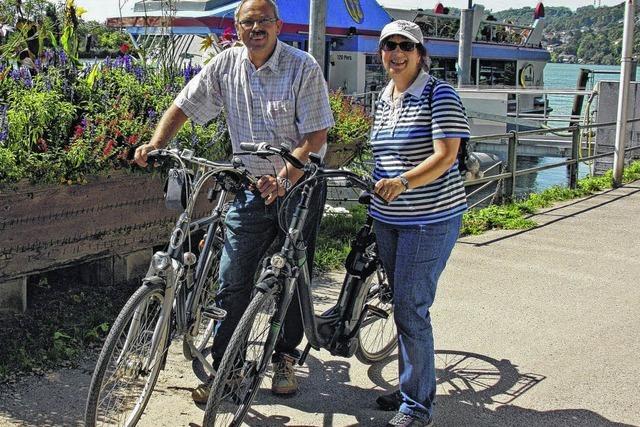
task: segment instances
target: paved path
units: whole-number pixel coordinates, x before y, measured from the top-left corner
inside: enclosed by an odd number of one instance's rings
[[[560,205],[534,216],[541,226],[529,231],[493,231],[480,236],[460,239],[441,281],[436,304],[432,309],[436,340],[439,380],[437,426],[605,426],[640,425],[640,314],[640,181],[622,188]],[[355,359],[332,358],[326,352],[312,353],[301,373],[300,395],[286,399],[276,399],[265,391],[259,394],[247,424],[251,426],[383,426],[390,414],[374,409],[373,398],[397,384],[395,357],[373,366],[363,366]],[[0,387],[0,425],[79,425],[92,365],[91,359],[78,369],[67,369],[22,381],[11,388]],[[196,380],[189,366],[172,351],[172,369],[163,375],[140,426],[176,426],[199,425],[204,409],[192,404],[189,397]],[[336,295],[339,275],[329,275],[318,287],[320,297]]]

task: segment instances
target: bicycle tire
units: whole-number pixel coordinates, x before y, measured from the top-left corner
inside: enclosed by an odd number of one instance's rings
[[[380,262],[377,267],[365,280],[366,287],[368,295],[364,303],[375,307],[381,309],[387,313],[387,318],[382,318],[374,314],[369,314],[362,324],[358,332],[359,343],[355,355],[359,361],[366,364],[370,364],[378,362],[389,356],[397,346],[397,330],[395,326],[393,315],[393,306],[390,289],[387,278]]]
[[[138,288],[127,302],[116,319],[103,346],[91,380],[85,412],[85,426],[90,427],[104,425],[134,426],[140,418],[152,393],[164,361],[164,357],[168,342],[168,321],[163,328],[161,338],[155,354],[144,354],[150,350],[151,339],[157,324],[164,300],[164,284],[153,284],[147,283]],[[126,340],[132,320],[138,308],[145,310],[140,315],[142,323],[129,350],[135,350],[130,353],[124,353]],[[121,412],[111,414],[108,407],[103,407],[103,403],[110,404],[115,397],[115,404],[126,405]],[[142,382],[142,388],[137,396],[126,394],[131,385],[140,385]],[[139,372],[147,357],[151,359],[151,368],[145,372]],[[115,362],[111,375],[107,376],[108,368]],[[152,315],[147,323],[143,318],[148,312]],[[106,388],[114,378],[113,387]],[[118,358],[125,356],[118,364]],[[144,338],[148,338],[148,343],[143,342]],[[120,384],[124,378],[125,384]],[[130,410],[125,409],[132,406]]]
[[[217,321],[212,319],[207,318],[202,315],[202,310],[211,304],[215,304],[215,298],[219,285],[218,278],[220,257],[221,253],[221,247],[215,247],[212,251],[213,261],[208,273],[208,277],[205,284],[205,288],[202,292],[198,309],[200,318],[198,328],[198,334],[191,338],[183,337],[183,354],[186,360],[192,360],[196,357],[191,354],[190,348],[186,341],[188,339],[192,339],[194,345],[198,352],[202,353],[213,335]]]
[[[212,384],[211,391],[206,407],[202,427],[215,426],[240,425],[250,407],[264,375],[260,375],[257,369],[264,359],[271,356],[264,353],[265,348],[269,345],[268,339],[277,340],[277,334],[269,334],[272,327],[271,319],[277,310],[277,297],[272,293],[257,292],[240,320],[225,352]]]

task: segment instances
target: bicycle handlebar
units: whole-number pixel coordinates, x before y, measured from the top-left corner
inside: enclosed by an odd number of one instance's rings
[[[240,144],[240,148],[245,151],[261,157],[267,157],[273,155],[279,155],[297,169],[304,169],[304,164],[300,160],[293,156],[288,148],[284,147],[275,147],[265,142],[257,143],[244,142]]]
[[[150,151],[147,155],[148,160],[154,157],[172,157],[182,168],[186,168],[185,161],[194,164],[202,166],[209,169],[217,169],[221,172],[231,172],[238,175],[238,178],[246,179],[248,183],[254,185],[257,183],[257,179],[247,172],[243,167],[242,162],[235,158],[231,164],[211,161],[204,158],[193,156],[193,151],[185,149],[181,152],[176,149],[158,149]]]
[[[240,144],[241,149],[251,154],[263,157],[267,157],[273,155],[280,155],[293,166],[298,169],[304,169],[313,168],[314,174],[303,182],[305,183],[314,179],[323,178],[345,178],[352,184],[371,194],[381,202],[387,206],[388,202],[374,191],[375,182],[369,177],[363,177],[353,172],[339,169],[326,169],[310,163],[305,164],[291,154],[291,151],[285,147],[275,147],[265,142],[257,143],[244,142]]]

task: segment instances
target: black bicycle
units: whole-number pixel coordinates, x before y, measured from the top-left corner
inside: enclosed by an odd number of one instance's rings
[[[288,149],[273,147],[265,143],[258,144],[242,143],[243,150],[265,158],[276,154],[295,167],[305,171],[304,178],[286,195],[279,212],[279,224],[287,233],[281,250],[265,260],[261,274],[255,286],[254,295],[233,334],[215,377],[205,411],[203,426],[239,426],[245,417],[267,371],[286,312],[294,292],[298,292],[307,344],[298,363],[302,364],[311,349],[327,349],[331,354],[346,357],[356,356],[365,363],[372,363],[386,358],[397,345],[397,334],[393,318],[392,292],[377,254],[375,239],[372,229],[373,219],[369,217],[354,239],[346,264],[347,271],[341,292],[335,306],[319,315],[315,314],[312,298],[309,266],[306,262],[306,250],[302,237],[302,230],[306,220],[310,198],[315,186],[323,180],[338,178],[346,179],[351,185],[368,192],[361,196],[361,203],[370,203],[373,185],[372,181],[348,171],[323,169],[317,156],[312,156],[312,161],[306,164],[293,157]],[[302,192],[288,227],[284,227],[285,206],[295,191]]]
[[[174,161],[179,166],[169,171],[170,182],[167,194],[182,212],[170,236],[166,251],[158,251],[153,255],[148,272],[141,285],[130,298],[114,322],[101,351],[90,385],[85,414],[85,426],[103,425],[134,426],[139,420],[154,389],[160,370],[164,369],[169,345],[175,337],[183,337],[183,354],[187,360],[198,359],[210,375],[215,371],[203,353],[217,323],[227,314],[213,304],[217,287],[219,260],[224,238],[223,222],[226,204],[232,195],[257,181],[244,168],[238,159],[231,164],[213,162],[193,156],[191,150],[154,150],[149,153],[149,159]],[[209,188],[207,198],[214,206],[209,216],[199,219],[193,218],[198,196],[205,187]],[[191,242],[192,234],[201,230],[207,230],[203,241]]]

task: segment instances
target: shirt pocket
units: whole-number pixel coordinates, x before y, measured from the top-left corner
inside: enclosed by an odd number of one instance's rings
[[[273,126],[278,133],[284,133],[288,136],[295,135],[297,130],[295,119],[295,109],[293,100],[285,99],[286,100],[267,101],[267,116],[271,126]]]

